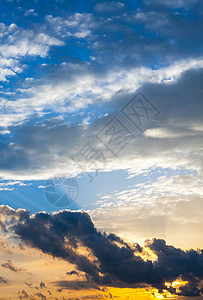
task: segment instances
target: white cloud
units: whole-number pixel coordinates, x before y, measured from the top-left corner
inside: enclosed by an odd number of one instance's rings
[[[131,189],[124,190],[121,192],[115,192],[112,196],[104,195],[99,197],[102,199],[101,203],[101,207],[119,207],[123,206],[124,207],[129,204],[134,205],[138,207],[147,204],[153,205],[156,201],[158,202],[161,198],[162,204],[170,203],[174,201],[174,200],[178,201],[185,200],[192,195],[195,196],[203,197],[203,190],[201,177],[194,175],[175,175],[168,177],[164,176],[160,176],[157,180],[153,182],[150,180],[150,176],[149,172],[146,172],[148,177],[144,183],[135,184]]]
[[[8,190],[10,191],[15,190],[13,189],[17,186],[27,186],[32,184],[30,183],[25,183],[22,181],[8,181],[4,182],[0,182],[0,189],[1,191]]]
[[[86,30],[81,32],[76,32],[75,35],[75,37],[80,38],[84,38],[88,36],[91,32],[90,30]]]
[[[129,18],[129,21],[131,17],[134,20],[134,21],[144,23],[147,29],[153,29],[157,30],[162,28],[162,26],[169,25],[169,19],[167,15],[165,13],[161,12],[154,11],[146,12],[138,11],[136,14]]]
[[[116,80],[117,73],[114,78],[106,76],[104,82],[96,80],[93,75],[85,76],[87,68],[80,66],[79,70],[81,77],[75,76],[68,86],[66,82],[58,81],[53,86],[47,85],[33,88],[27,92],[30,97],[21,98],[15,101],[1,100],[1,111],[8,111],[0,115],[1,124],[5,126],[20,123],[20,126],[8,128],[15,138],[10,137],[10,144],[1,146],[1,174],[2,178],[31,179],[45,179],[55,174],[68,173],[74,176],[82,172],[82,168],[71,159],[87,142],[93,139],[94,147],[102,151],[106,157],[105,164],[98,167],[103,171],[108,172],[114,170],[127,170],[131,178],[135,176],[157,168],[181,169],[190,172],[196,172],[200,177],[203,171],[202,158],[202,99],[200,87],[201,83],[202,69],[195,69],[184,74],[172,84],[166,84],[162,78],[162,74],[167,75],[166,70],[155,71],[156,75],[151,79],[152,83],[145,84],[142,88],[144,93],[160,109],[161,113],[157,119],[149,121],[143,135],[139,135],[126,119],[121,121],[137,136],[121,152],[118,157],[114,157],[100,141],[94,135],[110,120],[111,115],[100,118],[91,123],[85,116],[83,124],[71,126],[62,120],[53,119],[47,120],[43,123],[37,123],[33,126],[23,125],[23,121],[30,117],[34,111],[42,116],[44,108],[52,109],[62,117],[63,112],[67,111],[75,113],[79,110],[92,102],[97,103],[106,102],[105,107],[111,105],[120,110],[123,105],[123,100],[130,100],[130,93],[125,94],[125,99],[115,96],[111,99],[117,89],[122,87],[121,82],[109,89],[103,83],[110,84],[107,80]],[[95,172],[95,164],[89,164],[84,159],[84,164],[87,172]],[[91,93],[87,94],[87,86],[92,91],[96,90],[92,98]],[[83,81],[83,85],[75,85],[75,79]],[[143,82],[150,79],[142,77]],[[168,68],[177,70],[177,66]],[[128,81],[129,87],[133,89],[136,85],[131,87]],[[122,81],[127,82],[123,76]]]
[[[15,72],[9,69],[3,68],[5,69],[0,69],[0,81],[6,81],[7,79],[6,78],[10,76],[14,76],[17,74]]]
[[[81,14],[79,13],[75,13],[67,18],[55,17],[51,15],[47,15],[45,19],[46,19],[47,22],[51,27],[60,37],[64,38],[72,36],[72,37],[79,38],[85,38],[90,35],[92,34],[91,29],[95,27],[96,23],[92,14],[85,13]]]
[[[187,199],[181,200],[175,198],[170,203],[165,201],[166,197],[160,197],[160,201],[156,201],[152,204],[142,203],[142,199],[139,199],[140,205],[134,206],[129,203],[125,206],[109,207],[104,207],[95,209],[91,212],[94,222],[98,228],[107,232],[112,232],[112,227],[114,232],[129,241],[134,242],[140,241],[141,243],[148,238],[163,238],[179,247],[188,249],[192,247],[201,248],[203,240],[200,234],[203,224],[202,203],[202,199],[197,196],[191,196]]]
[[[10,131],[8,130],[1,130],[0,133],[1,135],[10,134]]]
[[[23,64],[21,67],[20,59],[27,56],[39,56],[43,58],[47,56],[51,46],[61,46],[65,44],[62,41],[54,37],[52,37],[44,33],[36,33],[31,30],[25,30],[19,27],[14,23],[7,27],[4,23],[0,23],[0,69],[1,67],[0,76],[0,80],[6,81],[9,76],[14,76],[18,73],[23,72]]]
[[[186,132],[185,128],[172,128],[168,127],[170,128],[165,128],[161,127],[163,128],[157,128],[149,129],[144,132],[144,135],[147,137],[164,139],[173,138],[179,138],[187,136],[189,137],[190,136],[197,135],[199,134],[197,130],[187,130]]]
[[[24,14],[26,16],[32,16],[30,15],[36,16],[39,14],[37,13],[36,13],[34,9],[28,9],[30,10],[26,10]]]
[[[203,60],[183,60],[175,63],[167,67],[156,70],[142,67],[129,70],[113,70],[106,74],[102,77],[91,71],[91,65],[87,64],[80,65],[68,63],[63,64],[61,70],[62,74],[68,71],[72,73],[72,79],[69,75],[69,81],[63,78],[61,82],[57,78],[50,82],[50,83],[33,86],[29,89],[26,90],[26,96],[21,97],[15,101],[5,100],[7,99],[2,100],[3,106],[3,110],[0,115],[0,119],[8,119],[8,121],[1,123],[3,127],[6,123],[6,126],[11,125],[29,117],[34,113],[42,114],[45,109],[61,113],[68,112],[74,112],[85,108],[94,103],[108,102],[115,94],[121,90],[125,90],[131,93],[135,92],[140,86],[146,83],[164,83],[168,85],[170,83],[175,83],[183,72],[191,68],[198,69],[203,67]],[[40,35],[40,39],[47,41],[47,37],[43,35]],[[8,117],[6,117],[6,113],[10,113],[10,125]],[[11,118],[11,114],[15,114],[16,118]],[[145,133],[149,135],[149,132]]]
[[[201,247],[202,239],[200,239],[199,233],[203,225],[203,210],[202,201],[203,197],[202,178],[195,175],[175,175],[161,176],[153,180],[149,173],[149,175],[144,182],[135,184],[120,192],[115,191],[111,194],[105,194],[101,195],[97,204],[97,208],[91,211],[94,221],[99,228],[108,232],[114,228],[114,232],[132,241],[134,239],[142,241],[150,237],[164,238],[174,243],[180,247],[191,247],[192,245],[196,247]]]
[[[64,43],[56,38],[51,37],[43,33],[36,34],[32,31],[28,30],[17,30],[14,35],[10,39],[8,36],[7,42],[2,45],[0,45],[0,54],[5,58],[16,58],[27,56],[25,55],[32,56],[37,56],[46,57],[48,53],[49,49],[49,46],[60,46]]]

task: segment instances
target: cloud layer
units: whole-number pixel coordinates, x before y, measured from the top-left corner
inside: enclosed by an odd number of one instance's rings
[[[131,99],[132,95],[128,92],[120,92],[106,105],[100,107],[101,115],[98,119],[89,114],[90,122],[83,123],[69,124],[64,120],[62,116],[43,120],[38,119],[34,126],[28,123],[23,125],[13,126],[9,127],[10,133],[9,137],[3,136],[0,145],[1,157],[0,161],[1,171],[1,176],[6,178],[33,179],[43,179],[58,173],[68,173],[70,177],[82,172],[83,168],[80,167],[71,159],[76,157],[81,148],[91,141],[93,148],[98,151],[102,152],[106,159],[104,164],[99,166],[100,169],[108,171],[116,169],[128,169],[131,174],[155,167],[182,168],[195,171],[200,175],[202,171],[202,108],[202,92],[201,87],[202,73],[202,69],[193,69],[182,74],[178,81],[172,84],[160,83],[150,83],[143,85],[142,91],[159,110],[160,112],[159,116],[151,115],[150,120],[146,120],[146,116],[141,111],[144,126],[142,128],[143,134],[141,134],[133,124],[120,113],[121,108]],[[137,139],[132,139],[119,154],[118,158],[114,157],[106,146],[100,142],[96,136],[111,120],[115,115],[130,131]],[[89,161],[84,159],[80,162],[88,172],[95,171],[95,166]],[[107,115],[113,110],[114,114]],[[128,132],[123,133],[127,138]]]
[[[61,258],[75,265],[78,270],[85,273],[87,280],[99,285],[122,286],[135,286],[139,284],[145,284],[158,288],[160,292],[167,289],[170,293],[180,295],[188,295],[199,296],[203,290],[199,286],[203,277],[203,250],[192,250],[185,251],[166,244],[165,240],[156,239],[145,241],[145,247],[142,247],[138,244],[129,244],[125,242],[118,236],[112,233],[110,234],[102,233],[96,229],[89,215],[84,212],[79,212],[63,211],[50,215],[46,213],[40,213],[30,216],[26,213],[24,219],[19,220],[19,211],[16,212],[6,206],[1,206],[1,210],[4,214],[5,219],[11,218],[7,230],[19,237],[22,242],[31,247],[39,249],[45,253]],[[164,284],[167,282],[172,282],[179,278],[188,283],[177,290]],[[157,259],[144,259],[143,256],[146,255],[146,249],[150,249]],[[86,255],[78,253],[81,246],[85,247],[89,254]]]

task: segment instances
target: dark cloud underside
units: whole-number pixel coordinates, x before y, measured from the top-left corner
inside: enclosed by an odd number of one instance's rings
[[[157,257],[156,261],[142,259],[140,254],[144,253],[144,249],[136,244],[132,246],[126,243],[120,238],[114,234],[108,234],[98,231],[95,227],[89,215],[84,212],[73,212],[65,210],[52,215],[45,213],[39,213],[14,222],[9,229],[19,236],[22,241],[29,246],[37,248],[50,255],[64,259],[71,263],[75,264],[78,270],[85,272],[87,279],[97,284],[110,285],[123,285],[146,284],[158,288],[159,290],[166,289],[165,282],[171,282],[178,278],[189,283],[181,288],[179,292],[174,289],[169,290],[173,293],[178,293],[182,295],[201,295],[201,289],[197,287],[203,278],[203,250],[192,250],[184,251],[171,245],[167,245],[164,240],[154,239],[150,241],[146,241],[146,245]],[[77,250],[80,245],[85,246],[93,255],[94,259],[84,255],[79,254]],[[5,210],[8,212],[9,208],[4,206],[0,210]]]

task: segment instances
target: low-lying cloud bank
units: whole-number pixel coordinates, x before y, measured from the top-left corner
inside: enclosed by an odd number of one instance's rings
[[[94,285],[125,286],[148,285],[159,289],[160,292],[167,289],[172,294],[187,296],[199,296],[203,293],[203,289],[200,286],[203,276],[203,250],[183,250],[167,244],[164,240],[156,239],[146,241],[144,248],[138,244],[129,244],[113,233],[109,234],[97,230],[94,225],[89,214],[85,212],[75,212],[64,210],[51,215],[44,212],[31,215],[27,211],[19,209],[15,211],[8,206],[0,205],[0,218],[3,231],[27,245],[27,246],[39,249],[45,253],[65,260],[74,264],[78,270],[84,272],[88,281]],[[178,278],[188,282],[177,289],[164,284],[167,282],[172,282]],[[147,257],[147,248],[157,259],[145,259],[142,257]],[[89,251],[80,252],[82,247]]]

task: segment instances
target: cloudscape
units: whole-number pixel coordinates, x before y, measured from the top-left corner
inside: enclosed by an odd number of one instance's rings
[[[203,181],[203,88],[203,4],[201,0],[129,0],[125,1],[19,0],[0,0],[1,19],[0,24],[0,264],[0,299],[59,299],[203,299]]]

